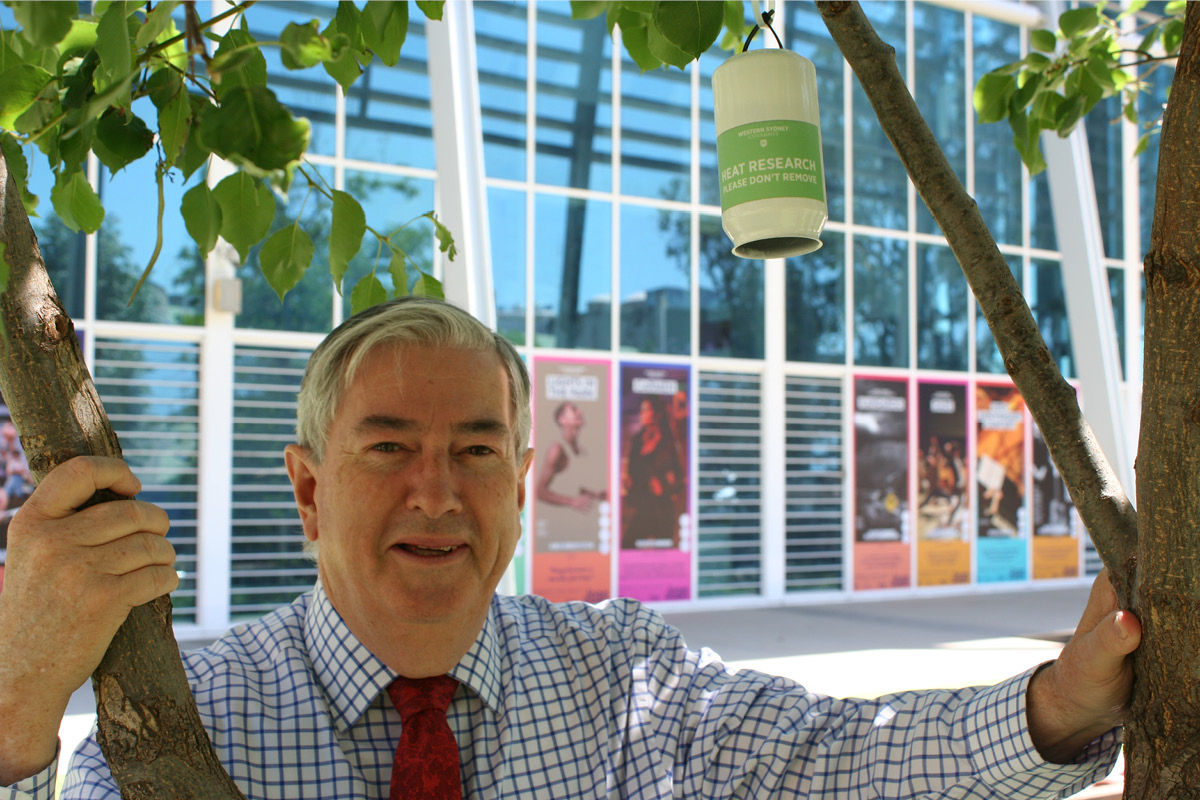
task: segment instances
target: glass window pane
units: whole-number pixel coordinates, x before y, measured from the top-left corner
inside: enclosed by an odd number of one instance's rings
[[[1029,180],[1031,247],[1048,250],[1058,250],[1058,245],[1052,205],[1049,190],[1048,172],[1044,171]]]
[[[488,177],[524,180],[526,168],[527,52],[527,3],[473,3],[485,166]]]
[[[497,317],[497,331],[516,345],[525,345],[526,305],[526,218],[525,193],[495,188],[488,188],[488,200],[491,258]]]
[[[1147,148],[1138,158],[1140,181],[1141,250],[1143,255],[1149,251],[1155,200],[1158,158],[1159,154],[1160,135],[1156,132],[1149,136]],[[1163,67],[1154,71],[1144,85],[1150,90],[1139,95],[1139,119],[1142,124],[1153,124],[1161,121],[1167,99],[1167,93],[1174,75],[1174,69]]]
[[[997,374],[1006,374],[1007,370],[993,336],[985,318],[976,302],[976,368],[978,372]],[[1020,257],[1008,255],[1007,259],[1009,267],[1019,286],[1022,282],[1022,274],[1021,261]]]
[[[289,108],[294,116],[307,118],[312,126],[309,152],[333,155],[336,149],[335,112],[336,98],[336,83],[320,65],[302,70],[289,70],[282,65],[281,50],[278,46],[264,46],[259,48],[266,61],[269,75],[269,86],[283,104]],[[336,10],[336,5],[329,3],[306,3],[300,12],[293,4],[279,3],[259,3],[247,9],[245,15],[252,34],[259,41],[278,41],[281,34],[289,23],[306,21],[317,18],[323,31]]]
[[[959,180],[965,185],[967,180],[966,153],[965,20],[961,12],[920,3],[914,6],[915,98],[920,109]],[[917,198],[917,231],[925,233],[938,233],[939,228],[922,200]]]
[[[409,25],[399,61],[395,67],[388,67],[377,61],[373,62],[351,87],[346,99],[346,154],[348,158],[398,165],[435,168],[429,81],[427,70],[427,45],[424,15],[413,10],[409,18]]]
[[[1122,106],[1119,98],[1114,96],[1098,104],[1086,117],[1084,123],[1087,136],[1105,254],[1110,258],[1124,258],[1124,208],[1122,138]]]
[[[690,328],[691,306],[690,282],[691,222],[688,213],[663,211],[639,206],[623,206],[621,210],[621,350],[648,353],[688,354],[690,350]]]
[[[715,206],[720,204],[718,169],[716,149],[715,117],[712,86],[712,74],[728,56],[728,52],[714,45],[697,61],[700,72],[699,113],[699,191],[701,204]]]
[[[275,217],[271,227],[271,234],[299,219],[302,228],[313,241],[314,253],[311,264],[300,283],[288,293],[282,303],[262,274],[258,258],[262,245],[252,248],[245,264],[238,267],[237,274],[242,280],[243,301],[241,313],[235,317],[237,327],[312,332],[325,332],[331,329],[333,305],[332,283],[328,269],[328,236],[331,219],[331,204],[317,192],[310,192],[306,181],[299,179],[293,182],[286,205],[276,197]],[[320,173],[332,185],[332,170],[322,168]]]
[[[609,349],[611,344],[612,252],[611,205],[606,202],[542,195],[535,199],[535,344],[544,347]]]
[[[204,179],[205,169],[197,170],[185,185],[178,170],[164,179],[163,246],[151,274],[130,305],[131,291],[152,257],[156,241],[157,199],[155,195],[155,165],[153,155],[134,162],[113,176],[105,166],[100,168],[99,194],[107,213],[98,235],[96,315],[100,319],[161,323],[203,324],[205,285],[204,261],[186,229],[179,209],[184,192]],[[147,97],[134,103],[134,113],[151,127],[156,127],[157,112]],[[46,211],[51,210],[47,192]]]
[[[853,78],[853,105],[854,217],[856,224],[899,230],[907,230],[907,173],[879,124],[878,119],[858,80]],[[895,56],[903,78],[906,60],[905,3],[870,3],[862,7],[880,37],[895,48]]]
[[[421,216],[434,208],[434,181],[410,177],[348,170],[346,174],[346,191],[359,200],[363,207],[368,225],[389,236],[390,241],[406,254],[405,274],[407,283],[402,294],[409,293],[422,272],[433,273],[434,237],[431,222]],[[390,297],[395,295],[394,281],[389,271],[390,253],[369,230],[363,238],[361,247],[343,278],[341,298],[343,317],[351,315],[351,295],[358,281],[373,272],[387,290]],[[315,260],[310,272],[319,271],[320,264]]]
[[[28,167],[28,190],[39,199],[35,211],[39,216],[30,217],[30,223],[37,239],[50,280],[68,314],[77,322],[83,318],[85,307],[85,260],[86,234],[73,232],[65,226],[54,212],[50,194],[55,180],[47,164],[45,156],[35,147],[25,147],[24,152]],[[102,287],[97,302],[97,311],[104,307],[108,313],[116,313],[116,306],[124,306],[133,283],[129,283],[123,290],[109,292]]]
[[[1127,374],[1126,361],[1125,298],[1124,269],[1109,267],[1108,272],[1109,286],[1112,305],[1117,343],[1122,372],[1122,375]]]
[[[621,192],[625,194],[689,202],[691,198],[691,66],[687,71],[660,69],[643,73],[627,55],[622,58]]]
[[[830,219],[844,221],[846,217],[845,198],[844,140],[845,122],[844,107],[843,56],[832,40],[814,4],[810,3],[788,3],[786,7],[786,46],[812,61],[816,68],[823,154],[828,212]]]
[[[611,40],[603,17],[573,22],[569,5],[564,3],[543,3],[537,7],[536,180],[541,183],[605,191],[611,190],[612,168],[612,109]]]
[[[854,362],[859,365],[909,367],[908,284],[908,244],[904,241],[863,236],[858,236],[854,243],[854,348]]]
[[[956,258],[949,247],[918,244],[917,259],[917,340],[919,368],[965,371],[968,366],[968,285]]]
[[[1012,142],[1012,134],[1009,125],[1003,122],[975,125],[975,198],[982,217],[998,243],[1022,245],[1021,203],[1013,201],[1024,191],[1024,179],[1020,158]],[[1018,28],[976,15],[973,19],[973,61],[975,81],[990,71],[1020,58],[1020,32]]]
[[[701,355],[749,358],[762,358],[764,353],[764,273],[762,261],[739,258],[732,254],[730,241],[722,229],[720,217],[702,216],[700,220],[700,317],[699,346]]]
[[[813,253],[788,259],[786,263],[787,299],[787,360],[840,364],[845,362],[845,235],[827,229],[822,235],[823,247]]]
[[[1032,259],[1031,282],[1028,293],[1029,304],[1051,354],[1065,378],[1075,378],[1071,337],[1060,264],[1056,261]]]

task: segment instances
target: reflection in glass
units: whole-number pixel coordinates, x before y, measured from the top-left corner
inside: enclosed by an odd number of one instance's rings
[[[527,101],[526,88],[527,64],[526,51],[528,6],[524,3],[475,3],[473,5],[485,167],[488,177],[521,180],[525,179],[526,117]]]
[[[914,5],[915,98],[920,109],[959,180],[966,185],[965,18],[961,12],[921,3]],[[936,233],[940,230],[922,200],[917,198],[917,231],[925,233]]]
[[[606,202],[542,195],[535,199],[535,344],[543,347],[609,349],[611,345],[612,260],[611,205]]]
[[[976,370],[983,373],[1006,374],[1007,371],[1002,357],[982,311],[976,302]],[[1005,255],[1006,260],[1019,288],[1022,283],[1022,275],[1021,260],[1018,256]]]
[[[720,217],[702,216],[700,220],[700,317],[699,346],[701,355],[747,358],[762,358],[764,353],[764,270],[762,261],[739,258],[732,254],[730,241],[722,229]]]
[[[845,198],[844,142],[845,120],[844,109],[843,56],[833,41],[814,4],[808,3],[791,3],[786,5],[786,29],[785,44],[791,49],[813,62],[816,69],[828,214],[830,219],[846,220]],[[903,50],[903,29],[901,28],[899,47]]]
[[[917,257],[917,343],[919,368],[964,371],[968,369],[968,285],[957,260],[949,247],[918,244]]]
[[[1056,251],[1058,246],[1049,186],[1048,172],[1043,171],[1029,181],[1031,247]]]
[[[498,332],[515,344],[525,344],[526,305],[526,227],[525,196],[523,192],[494,188],[488,188],[488,204],[491,257]]]
[[[845,362],[845,234],[827,229],[822,235],[823,247],[813,253],[788,259],[786,263],[787,298],[786,303],[787,335],[787,360],[840,364]]]
[[[1157,169],[1159,157],[1160,135],[1156,132],[1149,136],[1147,149],[1139,156],[1141,253],[1145,254],[1150,248],[1151,235],[1156,189]],[[1144,124],[1160,122],[1165,109],[1168,91],[1174,76],[1174,69],[1163,66],[1155,70],[1144,84],[1148,90],[1139,95],[1138,106],[1139,120]]]
[[[983,124],[976,122],[975,129],[975,197],[982,217],[998,243],[1022,245],[1021,206],[1019,200],[1024,182],[1020,157],[1012,143],[1011,129],[1006,122]],[[976,80],[991,70],[1012,62],[1020,57],[1020,33],[1017,27],[974,15],[973,20],[973,55],[974,75]]]
[[[431,221],[419,217],[434,208],[433,181],[409,177],[347,170],[346,175],[346,191],[361,201],[368,225],[389,236],[390,241],[406,254],[405,273],[407,284],[400,294],[408,294],[420,277],[420,272],[433,273],[434,237]],[[351,295],[358,281],[373,272],[388,292],[389,297],[393,296],[396,287],[389,271],[390,253],[372,233],[366,232],[357,255],[352,260],[342,283],[342,313],[344,318],[351,314]],[[315,260],[310,272],[318,271],[319,263]]]
[[[701,204],[714,206],[719,205],[720,200],[715,121],[712,86],[712,74],[730,54],[715,45],[700,57],[697,63],[700,74],[699,113],[699,200]]]
[[[1125,297],[1124,270],[1120,268],[1110,267],[1108,271],[1108,278],[1119,357],[1123,375],[1128,374],[1126,362]]]
[[[691,86],[690,71],[660,69],[643,73],[627,55],[622,59],[621,138],[621,193],[686,202],[691,200]]]
[[[1031,283],[1028,293],[1029,303],[1046,345],[1064,377],[1075,378],[1072,345],[1060,264],[1056,261],[1034,258],[1031,263]]]
[[[854,244],[854,348],[854,362],[859,365],[909,367],[908,335],[908,244],[903,241],[858,235]]]
[[[424,14],[413,12],[409,18],[409,25],[399,61],[395,67],[388,67],[375,60],[352,86],[346,97],[346,156],[353,159],[427,168],[435,168],[429,81],[427,70],[428,56]]]
[[[282,65],[281,50],[278,46],[262,46],[257,49],[266,60],[269,77],[269,86],[281,103],[288,107],[294,116],[307,118],[312,126],[309,152],[330,155],[334,154],[336,147],[335,119],[336,83],[320,65],[301,70],[289,70]],[[281,34],[289,23],[318,18],[321,31],[326,27],[337,8],[332,4],[309,3],[304,5],[303,16],[299,20],[296,8],[284,3],[259,3],[246,10],[245,15],[253,36],[260,42],[277,42]]]
[[[853,82],[853,100],[854,217],[857,224],[899,230],[907,229],[907,173],[880,126],[876,115],[856,76]],[[895,48],[895,55],[902,78],[906,61],[905,3],[871,3],[863,7],[880,37]]]
[[[612,168],[612,109],[611,40],[603,17],[582,21],[571,21],[570,5],[563,3],[543,4],[537,7],[536,181],[542,183],[603,191],[611,190]]]
[[[1098,104],[1087,116],[1084,121],[1098,206],[1104,251],[1108,258],[1122,258],[1124,254],[1124,207],[1122,139],[1122,108],[1120,98],[1114,96]]]
[[[687,213],[663,211],[639,206],[624,206],[621,210],[621,350],[648,353],[688,354],[690,350],[691,295],[690,290],[690,217]]]
[[[185,185],[177,169],[164,179],[163,246],[151,274],[130,304],[130,297],[134,286],[148,264],[155,247],[157,204],[155,193],[155,167],[153,155],[132,163],[114,176],[103,166],[100,170],[99,194],[107,215],[98,234],[96,316],[101,319],[160,323],[203,324],[205,283],[203,261],[185,226],[179,209],[184,192],[204,179],[205,169],[198,169]],[[47,228],[62,228],[54,233],[55,249],[81,247],[82,235],[68,232],[53,215],[44,215]],[[150,125],[155,125],[156,111],[146,97],[134,104],[134,112]],[[48,192],[45,207],[50,210]]]
[[[282,303],[262,274],[258,258],[262,245],[252,248],[245,264],[238,267],[237,274],[242,280],[243,303],[241,313],[236,316],[235,323],[238,327],[314,332],[330,331],[332,320],[332,283],[328,269],[328,240],[331,221],[331,204],[315,191],[310,194],[306,180],[298,180],[293,183],[286,205],[276,197],[276,211],[270,234],[299,220],[301,227],[312,240],[314,247],[312,262],[299,284],[288,293]],[[324,178],[332,185],[332,170],[320,169]]]

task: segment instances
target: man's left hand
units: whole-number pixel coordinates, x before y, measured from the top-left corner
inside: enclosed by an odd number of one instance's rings
[[[1057,660],[1037,673],[1031,682],[1027,698],[1027,719],[1033,743],[1047,762],[1069,763],[1075,760],[1089,743],[1123,721],[1132,685],[1132,666],[1127,656],[1140,644],[1141,624],[1132,612],[1118,609],[1116,596],[1106,572],[1102,571],[1095,581],[1079,625]]]

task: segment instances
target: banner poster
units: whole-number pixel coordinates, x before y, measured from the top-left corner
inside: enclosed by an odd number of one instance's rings
[[[610,420],[610,366],[607,361],[538,356],[534,360],[534,437],[535,449],[533,501],[532,592],[553,601],[584,600],[592,603],[611,597],[611,563]]]
[[[855,462],[855,505],[854,590],[908,587],[911,581],[909,530],[908,397],[908,381],[904,379],[858,377],[855,381],[854,444]]]
[[[1077,524],[1077,516],[1073,502],[1057,469],[1050,457],[1048,448],[1036,423],[1031,423],[1032,451],[1033,579],[1045,579],[1079,577],[1080,571],[1080,535],[1082,526]]]
[[[970,581],[970,495],[967,471],[967,392],[965,383],[918,382],[917,525],[917,582],[919,586],[965,584]]]
[[[1025,409],[1023,399],[1013,385],[992,385],[980,383],[976,389],[976,486],[978,509],[977,580],[982,583],[1026,580],[1028,576],[1028,536],[1024,486],[1025,454]]]
[[[621,364],[621,463],[620,474],[621,507],[621,549],[618,574],[618,594],[646,601],[682,600],[691,598],[691,533],[689,458],[690,424],[690,369],[684,365]]]
[[[521,510],[520,521],[522,535],[517,541],[510,564],[498,587],[498,591],[505,593],[510,592],[514,595],[521,595],[530,592],[528,574],[529,567],[528,546],[532,535],[530,525],[530,515],[533,493],[533,469],[527,473],[525,482],[526,502]],[[527,369],[529,368],[527,357],[522,353],[521,358]],[[531,396],[530,400],[532,413],[533,400]],[[531,431],[530,446],[533,446]]]

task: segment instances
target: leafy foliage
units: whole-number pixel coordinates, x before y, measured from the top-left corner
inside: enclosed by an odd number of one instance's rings
[[[1053,131],[1065,138],[1101,100],[1119,95],[1125,120],[1139,124],[1138,94],[1145,90],[1148,75],[1176,56],[1182,39],[1184,0],[1174,0],[1165,6],[1166,17],[1145,14],[1146,0],[1136,0],[1114,17],[1106,12],[1105,2],[1067,10],[1059,18],[1057,31],[1037,30],[1030,32],[1030,51],[1023,59],[1003,66],[979,78],[972,100],[980,123],[1009,120],[1015,146],[1032,175],[1046,168],[1039,144],[1041,131]],[[1140,154],[1158,127],[1158,120],[1146,121],[1136,152]]]
[[[715,43],[723,28],[727,31],[720,45],[727,50],[740,47],[745,31],[745,2],[738,0],[571,0],[572,16],[576,19],[590,19],[605,15],[610,34],[619,26],[623,43],[630,56],[643,72],[667,65],[682,69],[698,58]]]

